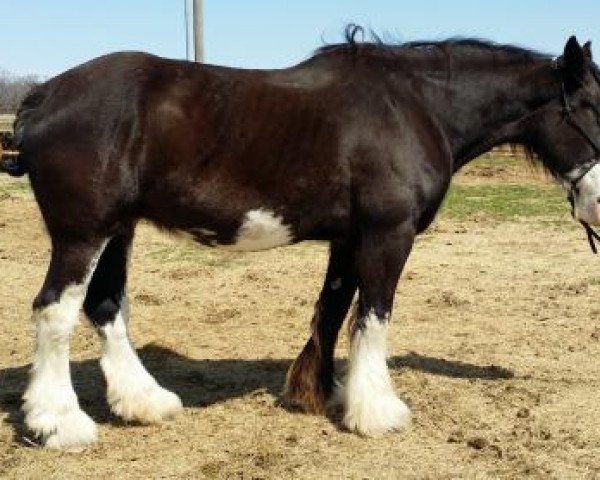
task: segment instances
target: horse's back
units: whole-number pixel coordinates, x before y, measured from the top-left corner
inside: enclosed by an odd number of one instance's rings
[[[397,149],[395,114],[388,119],[384,85],[374,77],[362,80],[360,71],[339,71],[333,62],[314,62],[281,71],[241,70],[165,59],[141,53],[128,52],[106,55],[68,71],[40,86],[26,99],[17,120],[23,139],[23,153],[27,159],[31,183],[50,230],[84,230],[100,225],[105,231],[143,216],[166,228],[215,232],[219,243],[230,243],[249,212],[266,212],[294,227],[294,238],[330,238],[348,233],[353,195],[370,199],[364,205],[375,211],[394,212],[385,205],[402,203],[404,194],[397,186],[398,181],[410,182],[412,169],[395,165],[397,158],[386,158]],[[377,206],[372,200],[374,192],[388,192]],[[65,217],[74,201],[78,203],[77,214]]]

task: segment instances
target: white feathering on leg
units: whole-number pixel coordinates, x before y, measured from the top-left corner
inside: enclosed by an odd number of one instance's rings
[[[71,383],[69,364],[69,343],[71,333],[77,321],[77,315],[81,304],[84,288],[79,285],[71,285],[65,289],[58,302],[35,311],[34,318],[37,324],[37,342],[36,355],[30,374],[30,381],[24,396],[23,410],[25,414],[25,422],[27,426],[44,445],[51,448],[78,448],[96,441],[96,427],[93,421],[80,409],[77,398]]]
[[[410,410],[395,394],[386,361],[388,318],[380,319],[371,311],[362,321],[363,328],[352,327],[348,370],[344,385],[338,385],[339,391],[335,394],[341,401],[344,411],[343,424],[350,430],[368,436],[375,436],[390,431],[404,429],[410,422]]]
[[[137,421],[143,423],[155,423],[167,418],[172,417],[182,409],[182,403],[177,395],[161,387],[144,367],[132,346],[127,333],[127,327],[123,314],[119,312],[114,321],[103,326],[100,330],[104,340],[104,350],[101,362],[101,366],[107,382],[107,399],[113,413],[128,421]]]
[[[96,441],[97,436],[95,423],[80,407],[70,377],[69,352],[70,336],[78,320],[78,315],[83,303],[92,274],[106,245],[105,240],[90,261],[80,284],[74,283],[66,286],[62,292],[58,301],[33,311],[33,318],[37,326],[36,351],[28,386],[23,396],[24,403],[22,408],[25,414],[25,424],[46,447],[61,449],[79,449]]]
[[[76,325],[89,283],[107,242],[106,240],[91,259],[81,284],[74,283],[66,286],[57,302],[35,310],[32,316],[37,325],[37,339],[35,355],[27,389],[23,395],[23,411],[25,415],[25,424],[46,447],[61,449],[78,449],[96,441],[96,423],[80,408],[71,380],[69,361],[69,345],[72,332]]]

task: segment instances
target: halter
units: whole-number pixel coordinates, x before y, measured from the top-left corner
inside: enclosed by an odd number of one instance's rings
[[[564,82],[561,82],[561,95],[563,107],[562,115],[564,121],[565,121],[583,136],[594,150],[596,154],[600,154],[600,144],[593,139],[577,121],[572,115],[575,110],[569,101],[566,91]],[[598,159],[592,163],[594,164],[598,163]],[[582,178],[578,176],[578,180]]]
[[[600,162],[600,146],[586,131],[578,122],[572,114],[575,110],[569,101],[566,91],[564,81],[561,81],[561,96],[563,109],[562,112],[563,121],[564,121],[573,128],[586,140],[595,152],[596,156],[581,167],[579,175],[574,179],[570,181],[570,189],[567,197],[572,209],[572,213],[574,216],[574,199],[577,183],[595,166]],[[587,222],[580,220],[581,224],[586,231],[588,242],[593,253],[597,255],[597,248],[594,240],[600,241],[600,235],[594,231]]]

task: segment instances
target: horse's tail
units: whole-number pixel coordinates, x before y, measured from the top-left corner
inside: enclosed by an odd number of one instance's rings
[[[27,159],[24,150],[30,130],[31,116],[44,100],[45,96],[45,92],[40,84],[31,90],[25,97],[18,110],[13,125],[13,133],[6,135],[1,148],[0,172],[5,172],[12,176],[19,177],[25,175],[28,171]]]
[[[24,176],[27,172],[26,163],[22,155],[18,152],[10,151],[15,149],[14,142],[14,136],[10,135],[6,135],[3,140],[1,160],[0,163],[0,172],[5,172],[12,176],[17,177]],[[9,150],[8,153],[3,151],[5,149]]]

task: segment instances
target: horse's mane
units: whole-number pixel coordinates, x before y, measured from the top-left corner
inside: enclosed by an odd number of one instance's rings
[[[491,52],[502,53],[524,60],[549,59],[552,55],[510,44],[502,44],[478,38],[464,37],[454,37],[438,41],[385,42],[374,30],[366,31],[361,25],[349,24],[344,29],[344,42],[324,45],[315,51],[315,56],[326,54],[345,54],[350,53],[357,55],[379,54],[383,56],[394,57],[404,54],[435,54],[442,53],[447,55],[461,51],[480,52],[487,53]]]
[[[448,61],[462,55],[476,55],[480,54],[490,58],[490,53],[494,53],[495,59],[503,56],[508,57],[517,62],[525,62],[539,60],[550,60],[552,56],[545,53],[511,44],[502,44],[479,38],[453,37],[445,40],[433,41],[386,42],[373,30],[366,31],[362,26],[354,24],[348,24],[344,31],[344,42],[335,44],[327,44],[316,50],[313,58],[322,55],[376,56],[382,58],[393,60],[412,58],[425,58],[429,56],[440,56],[445,57],[447,68],[451,70],[453,61]],[[510,143],[510,147],[514,154],[521,152],[531,165],[536,167],[540,164],[538,155],[532,148],[526,145]],[[593,74],[598,75],[597,66]]]

